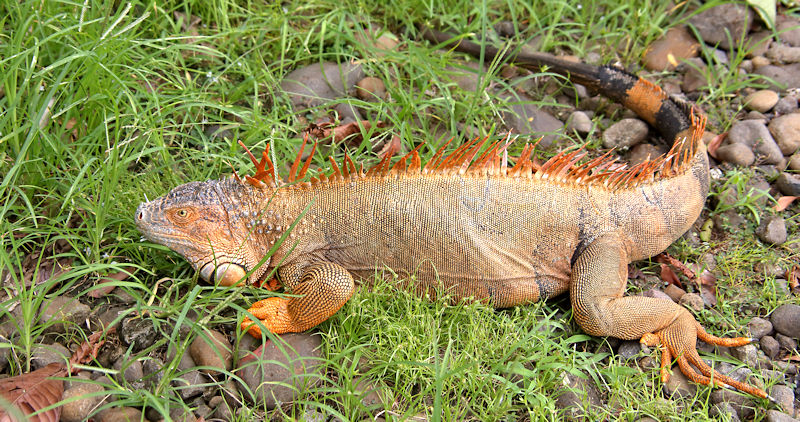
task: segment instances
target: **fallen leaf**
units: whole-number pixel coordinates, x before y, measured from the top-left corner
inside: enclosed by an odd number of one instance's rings
[[[782,196],[777,200],[777,204],[775,205],[774,210],[778,212],[782,211],[788,208],[791,203],[799,197],[796,196]]]
[[[402,142],[399,136],[395,134],[392,137],[390,141],[385,143],[381,149],[377,153],[378,157],[382,159],[386,157],[386,156],[391,157],[395,155],[402,147]]]
[[[696,276],[695,272],[689,268],[682,262],[673,257],[665,252],[663,252],[656,257],[656,261],[664,264],[668,264],[673,266],[679,270],[682,274],[691,280],[694,280]]]
[[[727,132],[718,135],[713,138],[709,143],[707,147],[708,152],[713,158],[718,159],[716,152],[725,138],[727,137]]]
[[[63,363],[52,363],[40,369],[23,375],[0,379],[0,395],[5,400],[27,415],[31,414],[56,403],[62,399],[64,389],[62,380],[52,378],[66,376]],[[59,422],[61,410],[59,406],[28,418],[29,422]],[[0,409],[0,422],[15,422],[15,420],[6,410]]]
[[[794,291],[800,286],[800,266],[794,265],[788,272],[787,276],[788,284],[789,288]]]
[[[332,142],[337,143],[341,142],[352,136],[349,142],[359,142],[362,138],[362,133],[361,129],[368,131],[374,126],[371,122],[365,120],[360,122],[352,122],[344,125],[334,126],[332,122],[318,123],[312,123],[303,131],[318,139],[332,137]],[[383,128],[388,125],[380,120],[374,124],[375,128]]]
[[[661,263],[661,271],[660,275],[662,280],[663,281],[669,284],[673,284],[679,287],[683,288],[682,284],[672,269],[668,265]]]
[[[104,332],[100,331],[92,333],[84,343],[80,344],[69,360],[70,366],[78,364],[85,364],[89,363],[96,358],[99,351],[105,342],[105,340],[99,340],[103,336],[115,332],[116,328],[112,326],[108,331]],[[73,367],[73,373],[77,371]]]

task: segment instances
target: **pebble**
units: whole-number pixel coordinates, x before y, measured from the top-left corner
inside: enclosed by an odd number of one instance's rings
[[[800,338],[800,305],[790,304],[784,304],[779,307],[771,314],[770,318],[775,330],[779,333],[795,339]]]
[[[151,320],[147,318],[131,317],[123,320],[120,331],[120,338],[128,345],[132,345],[132,352],[138,352],[154,344],[158,337],[154,326]]]
[[[745,97],[744,104],[748,109],[764,113],[773,108],[779,102],[779,95],[774,91],[766,89],[768,90],[760,90],[752,93]]]
[[[448,66],[445,68],[444,75],[451,80],[449,81],[456,83],[463,91],[473,92],[477,91],[481,84],[481,75],[484,73],[482,67],[476,62],[466,62],[459,66]]]
[[[787,95],[780,99],[774,108],[775,113],[779,115],[787,114],[792,113],[797,111],[799,107],[798,104],[798,97],[793,95]]]
[[[774,118],[769,124],[769,129],[781,151],[785,155],[791,155],[800,149],[800,113],[791,113]]]
[[[767,127],[763,122],[755,120],[745,120],[736,122],[733,124],[728,134],[726,143],[739,143],[749,146],[754,152],[763,158],[763,163],[770,164],[776,164],[783,160],[783,155],[774,140]]]
[[[379,382],[374,381],[366,377],[359,377],[354,379],[352,384],[355,390],[354,392],[356,396],[360,397],[361,403],[368,409],[373,409],[386,407],[391,409],[391,403],[394,401],[390,399],[391,395],[391,391],[386,386]]]
[[[211,398],[208,403],[209,407],[213,409],[213,417],[224,421],[228,421],[232,420],[233,416],[231,410],[231,406],[228,405],[223,397],[218,395]]]
[[[564,126],[562,122],[547,112],[538,107],[532,98],[524,94],[517,94],[505,93],[498,95],[511,109],[502,111],[502,117],[505,123],[506,128],[516,134],[534,134],[543,137],[538,146],[545,149],[552,145],[558,136],[556,133],[561,132]]]
[[[204,392],[205,388],[203,385],[206,381],[202,373],[196,369],[196,365],[189,353],[184,353],[181,357],[178,368],[182,373],[171,380],[171,385],[178,390],[178,394],[185,400],[198,396]]]
[[[793,338],[778,332],[775,336],[776,339],[781,346],[783,348],[789,351],[794,351],[797,347],[797,341]]]
[[[42,310],[40,312],[40,323],[46,327],[45,333],[66,333],[68,328],[85,322],[91,311],[88,306],[80,302],[75,298],[67,296],[58,296],[44,303]]]
[[[626,360],[632,359],[638,356],[642,349],[642,344],[638,341],[622,341],[618,349],[617,350],[617,354]]]
[[[72,387],[64,391],[62,398],[64,403],[61,408],[61,422],[79,422],[87,420],[90,414],[100,403],[105,396],[98,394],[105,390],[102,384],[83,382],[77,383]],[[77,399],[72,399],[76,397],[81,397]]]
[[[739,422],[740,420],[736,411],[732,405],[726,402],[713,405],[709,411],[709,416],[722,420],[726,420],[730,422]]]
[[[385,56],[386,52],[394,50],[399,43],[398,39],[393,33],[389,32],[377,25],[371,25],[363,31],[356,31],[354,38],[357,43],[361,45],[376,57],[381,57]]]
[[[688,60],[688,62],[692,62],[693,66],[686,65],[683,69],[685,71],[681,85],[684,92],[687,93],[695,92],[708,85],[708,82],[705,75],[707,71],[707,66],[698,58]]]
[[[99,412],[93,419],[96,422],[136,422],[142,420],[142,413],[139,409],[131,407],[114,407],[110,408],[107,408]]]
[[[779,43],[773,43],[766,53],[766,57],[770,59],[774,63],[795,63],[800,62],[800,47],[794,47]]]
[[[795,394],[792,388],[784,385],[777,384],[772,386],[769,391],[770,396],[772,396],[783,411],[790,415],[794,413],[795,408],[794,404],[795,398]]]
[[[695,311],[701,311],[704,307],[704,303],[703,299],[699,294],[693,293],[687,293],[680,298],[679,304]]]
[[[662,291],[658,289],[651,289],[642,293],[642,296],[661,299],[672,300],[671,297],[666,294]]]
[[[634,166],[646,161],[652,160],[658,157],[664,153],[661,149],[654,145],[649,143],[642,143],[633,147],[631,151],[630,156],[628,160],[630,166]]]
[[[779,91],[786,89],[794,88],[800,86],[800,76],[794,65],[781,66],[771,65],[772,64],[755,68],[754,74],[765,76],[765,78],[760,80],[771,88],[771,89]]]
[[[677,65],[681,60],[698,56],[699,44],[684,25],[675,27],[669,29],[664,36],[652,43],[648,48],[643,58],[643,64],[646,69],[655,71],[674,70]]]
[[[667,382],[662,385],[668,397],[674,395],[685,398],[691,397],[695,395],[697,391],[697,386],[688,380],[684,374],[676,367],[672,370],[672,374]]]
[[[755,402],[751,397],[740,393],[725,389],[720,388],[712,391],[710,396],[710,400],[712,404],[720,405],[724,403],[731,405],[738,417],[744,420],[748,420],[752,418],[755,413],[753,409]]]
[[[559,387],[555,389],[561,393],[556,399],[555,408],[564,410],[564,416],[571,420],[577,420],[586,414],[586,410],[587,405],[591,407],[601,407],[603,404],[594,386],[585,379],[571,373],[565,372],[561,372],[560,377]]]
[[[780,350],[780,345],[778,341],[773,337],[769,335],[764,335],[759,341],[761,349],[765,354],[765,355],[771,359],[774,359],[778,354]]]
[[[226,336],[218,331],[214,330],[208,330],[203,333],[199,334],[192,342],[189,348],[189,352],[196,365],[203,367],[219,368],[226,371],[231,369],[233,357],[232,347]],[[200,371],[214,375],[220,372],[209,368],[205,368]]]
[[[610,126],[603,134],[603,146],[606,148],[622,148],[635,146],[646,139],[649,129],[646,123],[640,119],[626,118]]]
[[[778,177],[775,182],[777,189],[783,194],[789,196],[800,196],[800,175],[791,173],[782,172]]]
[[[131,360],[129,356],[122,355],[117,361],[115,361],[112,367],[114,370],[119,371],[116,376],[117,381],[124,385],[125,382],[137,388],[143,388],[144,384],[142,380],[144,376],[141,360]]]
[[[769,320],[762,318],[758,317],[754,317],[748,324],[749,332],[751,337],[759,339],[764,336],[769,335],[773,332],[773,328],[772,324]]]
[[[745,40],[746,57],[751,58],[759,56],[763,57],[771,44],[773,35],[772,31],[766,30],[759,31],[750,33]]]
[[[573,111],[567,119],[566,128],[567,132],[576,132],[581,135],[586,135],[592,131],[593,125],[591,118],[585,112],[581,111]]]
[[[757,70],[758,69],[767,66],[771,65],[771,61],[765,57],[764,57],[760,55],[758,56],[753,57],[752,62],[753,67]]]
[[[788,168],[795,171],[800,171],[800,152],[794,154],[789,158],[788,163]]]
[[[710,8],[694,16],[689,19],[690,23],[694,26],[704,42],[709,45],[719,45],[719,47],[729,50],[732,46],[730,40],[736,41],[742,38],[747,32],[751,23],[753,22],[753,12],[746,6],[742,4],[732,4],[724,4]]]
[[[40,344],[34,345],[31,360],[32,366],[36,369],[42,368],[52,363],[58,363],[65,364],[72,354],[66,347],[59,343],[53,343],[51,344]]]
[[[321,340],[319,335],[301,333],[303,334],[286,334],[281,336],[279,341],[283,341],[287,344],[280,348],[271,340],[255,352],[248,353],[240,362],[241,367],[235,372],[247,386],[240,390],[247,400],[253,403],[261,403],[270,410],[276,408],[279,404],[295,400],[303,386],[316,381],[320,376],[319,371],[323,370],[324,366],[321,360]]]
[[[796,47],[800,47],[800,19],[794,18],[784,15],[779,15],[777,20],[776,29],[779,39],[789,45]]]
[[[723,145],[718,148],[716,152],[717,158],[721,161],[744,167],[750,167],[755,161],[755,155],[750,147],[744,144],[736,143],[730,143],[732,144]]]
[[[356,95],[362,100],[374,102],[386,98],[386,92],[385,85],[381,79],[374,77],[365,77],[358,82],[356,86]]]
[[[786,226],[784,219],[778,216],[771,216],[762,220],[760,225],[756,230],[756,234],[762,242],[773,245],[780,245],[786,242],[788,236]],[[772,324],[775,325],[774,319]]]
[[[747,344],[742,346],[731,348],[731,354],[749,367],[753,367],[754,368],[758,366],[757,352],[757,348],[752,344]]]
[[[797,422],[797,420],[787,414],[774,409],[771,409],[766,412],[766,422]]]

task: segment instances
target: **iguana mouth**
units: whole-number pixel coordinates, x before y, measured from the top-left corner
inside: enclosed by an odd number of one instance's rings
[[[232,286],[237,284],[242,280],[246,281],[245,277],[246,271],[242,266],[234,263],[222,263],[216,266],[214,262],[209,262],[200,269],[200,277],[204,280],[210,283],[217,283],[223,286]]]

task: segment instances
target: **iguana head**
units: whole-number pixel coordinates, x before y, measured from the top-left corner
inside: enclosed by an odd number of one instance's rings
[[[177,187],[164,196],[139,205],[135,218],[138,227],[147,240],[164,245],[185,257],[206,281],[227,285],[233,285],[240,281],[248,271],[256,267],[262,254],[255,250],[255,245],[249,241],[249,233],[240,216],[248,211],[242,200],[245,196],[240,190],[241,183],[232,183],[228,180],[212,180],[204,182],[192,182]],[[266,270],[268,261],[250,276],[250,282],[256,282]]]

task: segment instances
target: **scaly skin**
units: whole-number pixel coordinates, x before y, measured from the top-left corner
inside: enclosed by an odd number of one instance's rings
[[[669,100],[657,87],[617,69],[562,62],[544,55],[517,56],[512,60],[530,66],[545,64],[622,102],[675,141],[673,157],[638,170],[603,173],[605,162],[579,167],[576,154],[556,156],[538,169],[524,156],[510,169],[502,165],[500,144],[491,145],[485,159],[475,159],[471,147],[463,147],[445,158],[439,155],[422,169],[415,151],[391,169],[385,161],[365,174],[347,161],[329,177],[287,184],[275,180],[266,153],[255,176],[242,181],[238,177],[179,186],[166,196],[139,206],[136,224],[149,240],[166,245],[186,257],[205,279],[228,285],[241,281],[247,271],[253,271],[247,282],[259,285],[269,269],[276,267],[281,284],[299,297],[268,299],[255,303],[249,312],[273,333],[302,332],[326,320],[346,302],[354,291],[354,278],[369,279],[377,268],[388,267],[402,276],[414,276],[409,288],[429,295],[443,290],[454,299],[480,300],[500,308],[526,304],[569,292],[577,323],[589,334],[639,340],[662,349],[662,380],[669,378],[668,362],[675,357],[682,372],[698,383],[730,386],[760,397],[768,397],[763,391],[717,373],[700,359],[695,348],[696,337],[710,343],[731,346],[749,344],[750,338],[721,339],[708,335],[685,308],[664,299],[624,296],[628,262],[657,255],[688,229],[701,213],[708,190],[708,162],[702,138],[704,119],[695,116],[690,108]],[[246,317],[242,327],[259,337],[262,328]],[[456,48],[475,54],[475,46],[463,42]],[[427,38],[442,43],[444,35],[427,31]],[[257,265],[272,247],[276,251],[261,267]],[[293,181],[300,160],[296,160],[289,180]],[[490,49],[488,60],[499,52]],[[264,284],[277,287],[273,279]]]

